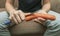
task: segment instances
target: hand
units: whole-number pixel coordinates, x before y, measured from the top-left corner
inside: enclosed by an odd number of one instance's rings
[[[10,17],[9,17],[11,21],[17,24],[21,23],[24,19],[25,21],[25,16],[28,15],[32,14],[30,13],[24,13],[20,10],[12,12],[8,13],[10,14]]]
[[[41,17],[37,17],[39,18],[34,19],[34,21],[39,23],[43,23],[47,20]],[[38,10],[40,11],[36,11],[35,13],[38,13],[47,14],[46,11],[42,10]]]
[[[9,17],[11,21],[17,24],[21,23],[23,19],[24,21],[25,17],[24,13],[20,10],[18,11],[9,12],[10,16],[11,17]]]

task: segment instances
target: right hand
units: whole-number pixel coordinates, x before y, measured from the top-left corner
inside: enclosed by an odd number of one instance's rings
[[[10,15],[9,18],[11,21],[17,24],[21,23],[25,18],[25,14],[20,10],[18,11],[9,12]]]

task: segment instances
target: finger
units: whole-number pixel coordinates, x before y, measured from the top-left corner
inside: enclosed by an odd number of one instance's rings
[[[10,14],[9,17],[10,21],[12,18],[12,14]]]
[[[34,19],[34,22],[41,23],[43,23],[37,19]]]
[[[39,17],[40,18],[36,18],[41,21],[45,21],[46,19]]]
[[[11,20],[12,18],[10,15],[9,19]]]
[[[11,22],[11,24],[13,19],[12,18],[12,13],[9,17],[9,19]]]
[[[18,24],[18,22],[14,16],[12,18],[15,23]]]
[[[17,20],[20,24],[21,20],[21,19],[18,14],[15,14],[16,21]]]
[[[22,12],[20,12],[18,13],[21,19],[24,20],[25,18],[25,14]]]
[[[11,23],[15,23],[14,22],[12,18],[14,16],[10,15],[9,18]]]

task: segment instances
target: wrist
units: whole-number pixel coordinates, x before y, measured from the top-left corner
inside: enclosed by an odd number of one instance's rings
[[[35,12],[40,12],[38,13],[43,12],[47,12],[44,10],[39,10]]]
[[[39,11],[47,12],[47,11],[42,9]]]
[[[15,12],[17,10],[8,10],[8,13]]]
[[[48,10],[44,9],[40,9],[46,12],[50,11]]]

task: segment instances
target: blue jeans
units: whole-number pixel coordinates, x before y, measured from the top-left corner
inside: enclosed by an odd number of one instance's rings
[[[5,24],[5,21],[9,20],[8,17],[8,15],[6,11],[2,11],[4,12],[0,12],[0,36],[10,36],[10,33],[7,27],[9,26]]]
[[[53,11],[49,11],[48,14],[55,15],[56,16],[56,20],[52,21],[48,20],[45,22],[45,27],[46,25],[47,29],[44,35],[45,36],[60,36],[60,14]],[[0,36],[10,36],[10,33],[7,27],[10,26],[4,23],[6,20],[9,20],[8,16],[9,18],[9,16],[7,12],[5,11],[1,12],[0,13]]]
[[[52,21],[47,20],[45,24],[46,27],[47,25],[47,29],[44,35],[45,36],[60,36],[60,14],[52,11],[51,11],[49,12],[48,13],[48,14],[55,15],[56,16],[56,20]]]

